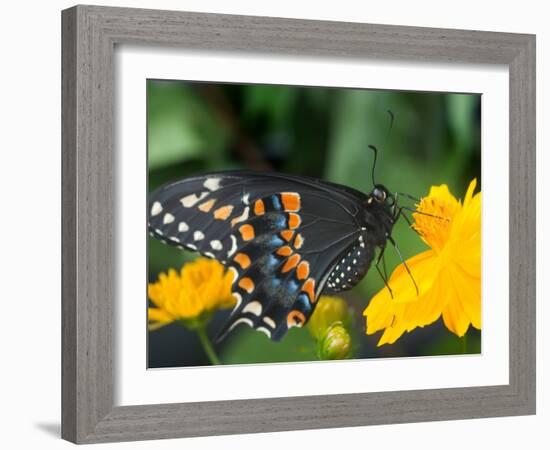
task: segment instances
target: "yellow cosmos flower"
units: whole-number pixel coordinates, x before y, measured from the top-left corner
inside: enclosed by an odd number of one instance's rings
[[[216,261],[203,258],[199,258],[193,262],[186,263],[179,272],[173,269],[169,269],[168,274],[160,273],[158,282],[148,284],[148,296],[155,306],[148,308],[149,330],[155,330],[176,320],[183,320],[191,326],[195,318],[202,323],[207,318],[217,309],[232,308],[236,302],[231,294],[232,275],[226,272],[223,265]]]
[[[418,294],[410,277],[402,264],[395,269],[388,282],[393,292],[393,299],[387,288],[383,289],[374,296],[365,311],[367,330],[367,334],[372,334],[380,330],[385,330],[378,344],[394,343],[403,333],[432,323],[442,316],[445,326],[458,336],[463,336],[470,325],[481,330],[481,193],[473,194],[476,186],[475,178],[470,184],[462,203],[453,196],[446,185],[432,187],[428,196],[423,198],[417,208],[420,213],[413,213],[414,222],[413,227],[420,235],[430,249],[406,260],[418,287]]]

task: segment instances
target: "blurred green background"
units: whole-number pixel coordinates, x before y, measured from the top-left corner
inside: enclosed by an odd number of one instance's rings
[[[370,175],[373,154],[366,146],[373,143],[379,150],[375,180],[395,192],[400,191],[418,197],[426,195],[431,185],[446,183],[457,197],[462,198],[469,182],[475,176],[481,183],[480,123],[482,98],[476,94],[432,93],[260,85],[214,84],[175,81],[147,80],[148,174],[149,192],[166,182],[202,172],[241,168],[276,171],[312,176],[347,185],[368,193],[373,188]],[[395,344],[375,347],[380,335],[365,336],[363,311],[373,294],[384,286],[377,272],[371,269],[364,280],[350,292],[342,295],[354,310],[355,322],[353,340],[354,358],[418,356],[481,352],[481,332],[470,328],[465,338],[460,339],[448,331],[440,322],[405,334]],[[306,329],[292,329],[280,343],[273,343],[265,335],[243,327],[238,328],[216,348],[223,362],[229,364],[242,363],[316,360],[315,343]],[[176,323],[149,333],[148,367],[170,367],[209,364],[195,335]],[[195,254],[175,249],[148,238],[148,279],[155,282],[159,273],[195,258]],[[393,235],[406,259],[427,248],[416,234],[402,220],[395,226]],[[220,311],[209,325],[209,335],[214,336],[228,314]],[[396,253],[389,251],[385,255],[390,273],[399,262]],[[395,118],[391,131],[389,109]]]

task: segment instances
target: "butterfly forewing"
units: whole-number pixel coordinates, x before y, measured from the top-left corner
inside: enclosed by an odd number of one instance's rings
[[[220,333],[221,337],[243,322],[277,340],[284,336],[289,327],[305,325],[311,315],[318,297],[335,265],[357,242],[362,230],[358,216],[364,195],[350,189],[337,189],[333,185],[309,178],[270,173],[222,172],[183,180],[161,188],[151,195],[149,206],[149,227],[154,236],[170,244],[196,251],[222,261],[234,275],[233,292],[238,304]]]

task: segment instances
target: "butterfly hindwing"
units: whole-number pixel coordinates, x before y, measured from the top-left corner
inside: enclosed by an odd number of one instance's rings
[[[220,260],[234,274],[233,293],[238,303],[221,333],[222,337],[242,322],[277,340],[291,327],[304,325],[311,315],[318,297],[336,261],[349,250],[357,240],[360,230],[357,220],[359,194],[335,190],[331,185],[313,179],[275,174],[264,174],[241,172],[223,172],[184,180],[167,186],[155,192],[151,198],[149,227],[154,235],[168,243],[186,248]]]

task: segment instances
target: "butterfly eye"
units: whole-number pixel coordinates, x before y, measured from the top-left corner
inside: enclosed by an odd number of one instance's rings
[[[387,195],[385,190],[379,187],[375,187],[373,191],[372,190],[372,195],[377,202],[382,203],[386,201]]]

